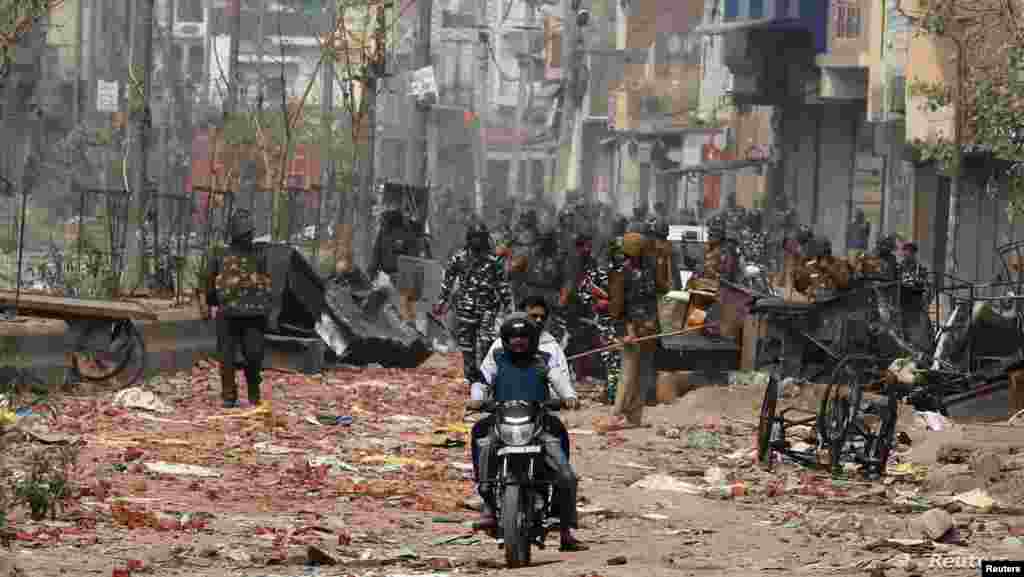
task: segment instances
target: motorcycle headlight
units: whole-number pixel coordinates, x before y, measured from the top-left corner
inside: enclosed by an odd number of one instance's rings
[[[508,446],[523,446],[530,442],[533,436],[534,423],[516,424],[501,423],[498,427],[498,431],[501,442]]]

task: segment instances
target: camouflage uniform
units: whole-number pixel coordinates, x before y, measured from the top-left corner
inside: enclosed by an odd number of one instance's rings
[[[469,383],[480,382],[479,363],[494,341],[494,325],[501,311],[513,308],[512,294],[500,259],[489,247],[489,237],[486,227],[474,225],[467,234],[467,247],[455,253],[447,262],[439,298],[439,305],[445,306],[453,299],[457,323],[455,335],[464,360],[464,376]],[[456,283],[459,288],[453,296]]]
[[[544,298],[550,308],[552,321],[549,331],[556,340],[561,342],[566,330],[566,307],[560,302],[562,290],[568,286],[564,255],[559,253],[554,232],[546,231],[539,236],[537,245],[529,259],[524,288],[524,298],[539,296]]]
[[[607,262],[596,269],[594,276],[594,285],[606,293],[609,291],[609,276],[611,272],[623,272],[622,241],[620,237],[609,242]],[[616,350],[601,352],[601,357],[607,373],[607,388],[608,402],[614,402],[618,384],[621,374],[621,353]],[[602,336],[608,344],[618,335],[623,333],[623,323],[619,320],[613,319],[606,308],[597,313],[597,320]]]
[[[597,275],[597,264],[592,255],[591,243],[592,239],[589,233],[583,232],[577,236],[574,272],[574,283],[569,294],[569,317],[568,322],[571,338],[569,355],[592,348],[600,333],[594,307],[596,299],[593,293]],[[576,375],[585,374],[590,358],[577,359]]]
[[[271,278],[268,273],[265,253],[253,245],[252,240],[255,228],[248,211],[240,210],[233,215],[231,222],[231,244],[227,247],[223,256],[211,262],[207,291],[208,305],[221,308],[217,320],[218,347],[221,358],[221,376],[222,398],[226,407],[237,406],[238,390],[235,380],[236,356],[240,347],[243,355],[249,402],[256,404],[261,400],[261,373],[264,354],[264,336],[268,314],[272,305]]]

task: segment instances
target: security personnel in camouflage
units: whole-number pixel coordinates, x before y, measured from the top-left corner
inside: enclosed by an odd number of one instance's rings
[[[619,235],[608,243],[607,259],[595,272],[593,285],[594,301],[594,309],[597,314],[597,322],[603,338],[608,345],[619,335],[623,333],[623,321],[612,318],[609,311],[609,277],[612,272],[622,273],[624,262],[622,248],[622,239]],[[616,395],[618,383],[621,377],[621,353],[615,350],[601,352],[601,358],[604,364],[607,375],[607,396],[608,402],[613,403]]]
[[[231,240],[223,255],[211,262],[207,291],[208,305],[219,310],[210,314],[216,319],[221,365],[222,400],[225,408],[239,407],[238,390],[235,380],[236,356],[241,347],[250,404],[259,404],[261,397],[261,372],[264,353],[264,336],[268,314],[272,304],[271,279],[268,273],[265,253],[253,245],[255,226],[249,211],[239,210],[231,218],[229,229]]]
[[[595,306],[595,285],[597,278],[597,263],[592,250],[592,236],[588,229],[582,228],[575,238],[575,250],[573,271],[574,283],[569,295],[568,322],[571,338],[570,348],[574,352],[581,352],[592,347],[600,332],[597,323]],[[577,375],[583,375],[589,359],[578,359],[575,371]]]
[[[453,255],[446,265],[438,302],[433,311],[436,316],[442,317],[447,313],[448,305],[454,301],[456,317],[456,339],[463,356],[464,366],[464,377],[469,383],[480,382],[479,364],[494,340],[494,325],[500,312],[514,308],[512,292],[506,278],[501,259],[492,252],[490,235],[484,224],[471,225],[466,235],[466,247]]]
[[[564,255],[559,253],[557,238],[554,232],[549,229],[541,232],[537,239],[537,244],[529,259],[525,282],[525,298],[538,296],[544,298],[552,310],[552,324],[549,331],[557,341],[562,342],[566,325],[566,310],[568,302],[568,278]]]

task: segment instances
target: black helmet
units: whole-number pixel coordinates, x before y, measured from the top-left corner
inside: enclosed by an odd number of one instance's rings
[[[546,228],[539,232],[536,238],[539,247],[550,251],[553,250],[557,250],[558,246],[557,237],[553,229]]]
[[[255,232],[255,225],[249,210],[240,209],[234,213],[230,221],[229,230],[230,238],[232,242],[242,241],[252,236]]]
[[[669,233],[669,223],[663,218],[659,217],[654,223],[652,229],[652,233],[655,238],[662,240],[668,239]]]
[[[624,216],[619,215],[616,219],[613,228],[613,236],[622,236],[626,232],[628,225],[628,219]]]
[[[526,313],[522,312],[516,312],[509,315],[502,324],[500,331],[500,335],[503,349],[515,358],[530,357],[536,354],[538,350],[541,330],[537,324],[530,320]],[[510,345],[512,339],[518,337],[526,337],[528,342],[528,347],[526,352],[522,354],[513,353]]]
[[[650,234],[650,227],[648,223],[643,221],[637,220],[639,221],[634,221],[629,224],[626,230],[627,233],[638,233],[646,236],[646,235]]]
[[[466,233],[466,244],[468,247],[483,251],[489,247],[490,243],[490,235],[487,226],[481,222],[477,222],[470,225]]]

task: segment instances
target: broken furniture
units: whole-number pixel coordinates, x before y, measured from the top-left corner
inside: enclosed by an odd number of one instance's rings
[[[65,346],[71,357],[72,368],[84,379],[90,381],[103,381],[119,375],[130,368],[127,385],[135,384],[145,371],[145,344],[141,332],[134,322],[144,320],[156,320],[158,315],[140,304],[128,301],[90,300],[6,290],[0,292],[0,308],[15,309],[21,315],[64,320],[68,327]]]

